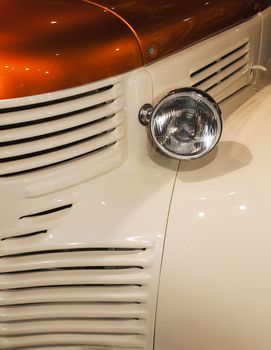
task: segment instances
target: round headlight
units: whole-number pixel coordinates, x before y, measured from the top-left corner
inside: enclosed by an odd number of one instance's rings
[[[179,159],[196,159],[205,155],[211,151],[219,141],[222,131],[222,125],[221,112],[216,102],[206,93],[200,90],[193,88],[183,88],[172,92],[160,101],[155,108],[150,110],[150,105],[147,105],[149,109],[143,107],[140,114],[145,116],[144,123],[146,125],[146,117],[148,116],[148,122],[151,134],[154,141],[157,146],[162,152],[171,157]]]

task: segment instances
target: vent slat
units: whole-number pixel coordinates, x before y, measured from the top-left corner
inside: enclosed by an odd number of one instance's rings
[[[83,319],[84,318],[98,318],[102,319],[115,318],[128,318],[145,319],[147,315],[145,304],[120,304],[116,303],[108,304],[100,304],[78,303],[74,304],[70,303],[59,303],[61,304],[53,303],[55,304],[15,306],[7,307],[1,307],[0,312],[0,322],[4,322],[29,320],[69,318]]]
[[[208,91],[209,95],[215,96],[216,102],[220,102],[229,96],[233,94],[242,88],[249,84],[249,71],[248,67],[244,67],[244,68],[234,75],[229,78],[221,83],[220,85],[216,86]]]
[[[30,104],[27,110],[17,110],[2,114],[0,120],[0,126],[7,126],[30,121],[36,121],[61,115],[82,109],[100,105],[100,104],[108,102],[113,100],[121,96],[123,91],[123,86],[121,83],[116,85],[112,88],[108,90],[95,94],[88,96],[76,98],[76,95],[72,100],[61,102],[57,101],[53,101],[48,105],[40,107],[35,107],[35,104],[32,109]]]
[[[222,58],[218,58],[216,62],[209,67],[209,65],[205,65],[210,68],[203,69],[205,68],[201,68],[198,73],[195,71],[191,73],[192,85],[196,84],[201,81],[211,76],[222,69],[228,65],[245,56],[246,56],[249,51],[249,47],[247,43],[246,45],[241,47],[242,48],[236,51],[232,51],[234,52],[222,60]]]
[[[152,256],[145,252],[146,251],[133,251],[129,252],[125,251],[110,251],[112,252],[104,251],[79,251],[56,253],[38,254],[30,257],[28,256],[23,256],[8,258],[10,257],[2,258],[0,260],[0,273],[7,272],[22,271],[43,269],[67,267],[92,266],[137,266],[148,267],[152,262]]]
[[[57,333],[78,333],[119,334],[120,336],[124,334],[146,334],[146,322],[143,320],[135,320],[131,319],[121,320],[102,320],[80,319],[75,321],[68,319],[62,319],[60,320],[47,320],[6,323],[0,325],[0,336],[5,336],[35,334],[42,334],[46,333],[50,334]]]
[[[11,240],[14,241],[16,239],[22,239],[32,237],[39,235],[41,235],[48,232],[46,231],[48,230],[35,230],[37,231],[32,231],[27,233],[25,232],[16,235],[10,236],[8,236],[1,239],[1,241]]]
[[[0,134],[0,143],[15,142],[13,141],[35,138],[44,135],[51,134],[57,132],[62,131],[90,123],[98,122],[98,121],[107,117],[115,114],[121,111],[124,107],[124,101],[120,99],[104,106],[93,110],[84,112],[76,111],[71,115],[57,119],[53,119],[53,118],[49,121],[39,122],[38,124],[20,127],[20,126],[10,129],[2,130]]]
[[[153,254],[151,248],[139,248],[135,245],[131,247],[119,247],[64,249],[49,251],[40,251],[36,250],[19,254],[0,257],[1,274],[0,278],[0,348],[9,349],[24,349],[37,347],[60,348],[66,344],[68,348],[73,345],[81,346],[85,344],[90,346],[114,348],[119,346],[124,349],[145,349],[149,332],[149,315],[150,287],[152,275]],[[72,336],[73,342],[67,342],[66,336]],[[111,339],[108,344],[106,338]]]
[[[191,87],[192,86],[207,92],[219,103],[242,88],[249,84],[251,79],[250,72],[250,45],[248,39],[243,39],[241,42],[237,43],[229,49],[222,52],[203,66],[200,66],[192,70],[190,76]]]
[[[83,287],[79,286],[72,287],[68,286],[62,287],[45,287],[6,291],[0,291],[0,306],[26,304],[49,303],[75,303],[79,301],[82,302],[127,302],[146,302],[148,298],[148,292],[142,287],[133,285],[129,286],[120,286],[117,285],[113,286],[87,286]]]
[[[70,208],[67,208],[60,211],[50,213],[46,215],[30,217],[26,217],[20,220],[23,224],[24,225],[28,225],[32,227],[38,228],[42,225],[46,225],[46,228],[49,229],[55,226],[70,210]],[[28,239],[32,239],[36,240],[35,236],[33,237],[30,236],[25,238],[26,242],[25,241],[26,245]],[[25,240],[21,240],[19,244],[23,244]],[[16,242],[10,242],[12,247],[12,245]],[[18,240],[16,243],[18,244]]]
[[[124,136],[124,128],[121,126],[113,132],[111,132],[89,141],[85,141],[81,143],[68,148],[50,153],[50,156],[47,154],[25,159],[19,160],[15,162],[13,161],[4,163],[0,165],[0,176],[14,175],[14,174],[26,171],[33,171],[33,170],[61,163],[68,160],[74,159],[78,157],[82,156],[94,151],[113,144],[119,140]]]
[[[69,270],[36,272],[22,273],[14,273],[11,277],[10,274],[5,274],[0,276],[0,289],[5,290],[5,289],[24,288],[43,286],[75,285],[86,285],[121,284],[125,285],[130,284],[137,284],[139,285],[149,283],[150,275],[144,271],[136,268],[131,268],[116,270],[118,269],[106,270],[95,270],[83,269],[83,266],[81,271],[80,269],[77,270],[73,269]]]
[[[124,90],[124,82],[116,82],[116,84],[106,84],[102,86],[95,84],[88,85],[89,91],[75,89],[44,95],[44,101],[41,96],[25,98],[30,104],[20,104],[18,100],[14,101],[14,107],[0,108],[0,177],[9,177],[43,170],[44,174],[48,167],[62,170],[64,163],[70,162],[74,163],[78,158],[94,156],[94,152],[103,151],[117,143],[124,136],[124,130],[123,126],[125,109]],[[115,148],[117,158],[121,153],[121,148]],[[83,91],[75,95],[74,91]],[[1,105],[11,106],[5,103]]]
[[[60,345],[79,345],[82,349],[82,345],[93,345],[106,346],[114,349],[117,347],[135,347],[142,350],[145,346],[145,336],[125,335],[120,336],[118,335],[106,335],[102,334],[100,335],[78,334],[74,333],[70,334],[60,333],[58,334],[53,334],[42,336],[38,335],[9,337],[3,337],[0,341],[0,345],[1,349],[11,349],[17,347],[20,349],[27,347],[53,345],[53,346]]]
[[[243,57],[235,63],[217,73],[213,76],[205,81],[195,85],[199,88],[206,91],[217,84],[221,83],[222,81],[233,73],[237,72],[240,68],[244,67],[248,62],[248,57]]]
[[[56,345],[43,346],[42,349],[39,347],[34,346],[21,348],[12,348],[15,350],[117,350],[113,347],[108,346],[104,348],[102,347],[101,347],[97,349],[97,345],[87,345],[87,347],[86,349],[82,349],[82,346],[80,345],[70,345],[66,344],[68,345],[60,345],[54,346]],[[138,350],[138,347],[132,347],[128,346],[130,347],[123,347],[122,350]]]
[[[11,146],[4,146],[0,147],[0,161],[9,160],[13,160],[9,158],[22,156],[25,158],[30,156],[34,153],[43,151],[47,153],[52,149],[62,146],[68,147],[72,143],[92,137],[103,134],[109,130],[113,130],[123,122],[123,118],[122,114],[119,114],[114,117],[105,120],[98,123],[94,125],[87,126],[82,128],[70,131],[66,131],[65,133],[54,136],[43,138],[40,140],[33,141],[20,144],[15,144]]]

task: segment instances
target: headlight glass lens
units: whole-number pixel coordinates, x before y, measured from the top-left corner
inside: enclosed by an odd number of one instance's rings
[[[222,123],[220,109],[212,98],[199,90],[193,89],[184,89],[173,92],[164,98],[154,109],[150,124],[152,137],[157,145],[163,152],[172,157],[180,159],[195,159],[201,157],[211,151],[215,146],[219,140],[222,130]]]

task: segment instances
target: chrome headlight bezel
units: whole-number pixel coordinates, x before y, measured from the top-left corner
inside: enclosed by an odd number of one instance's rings
[[[195,88],[183,88],[172,91],[168,94],[153,108],[148,104],[143,106],[140,112],[139,117],[140,122],[144,125],[148,125],[151,137],[154,143],[159,150],[166,155],[172,158],[180,160],[191,160],[200,158],[206,155],[212,151],[215,147],[219,141],[221,136],[223,127],[222,122],[221,111],[218,105],[214,99],[207,93]],[[217,131],[209,147],[204,150],[198,154],[192,154],[188,155],[178,154],[171,151],[164,147],[157,139],[155,135],[155,118],[158,112],[164,104],[165,105],[168,101],[179,98],[184,98],[186,97],[198,103],[201,103],[208,107],[212,114],[217,124]]]

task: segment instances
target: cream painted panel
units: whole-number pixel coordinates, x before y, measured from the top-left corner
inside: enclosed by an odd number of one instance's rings
[[[267,72],[263,72],[259,71],[257,75],[257,82],[260,87],[266,84],[270,81],[271,77],[271,44],[270,46],[271,40],[271,7],[269,7],[261,14],[263,22],[262,43],[261,41],[260,59],[259,64],[260,64],[264,66],[269,70]]]
[[[159,296],[156,332],[155,350],[200,350],[271,350],[271,245],[270,222],[271,212],[270,199],[271,189],[270,184],[271,174],[270,151],[271,117],[271,85],[253,97],[226,120],[223,138],[217,149],[207,157],[194,162],[181,163],[172,203],[166,240]]]
[[[217,35],[209,39],[192,46],[178,53],[147,67],[152,76],[154,85],[154,93],[155,101],[158,102],[168,92],[178,88],[192,86],[194,83],[193,77],[190,79],[190,75],[199,69],[218,60],[229,52],[234,52],[234,50],[249,41],[249,64],[248,68],[253,65],[258,63],[258,58],[261,33],[261,16],[258,15],[250,20],[238,26]],[[226,79],[223,83],[223,94],[217,94],[217,91],[209,91],[219,103],[223,95],[227,96],[232,89],[233,80],[228,86]],[[248,75],[244,81],[235,87],[244,86],[255,81],[254,76]],[[244,78],[241,71],[238,75],[240,79]],[[220,62],[211,69],[223,63]]]
[[[33,286],[37,287],[11,293],[7,290],[0,292],[0,321],[4,328],[7,320],[14,320],[14,327],[2,329],[0,348],[6,349],[23,346],[37,348],[44,346],[60,349],[69,344],[73,350],[79,348],[78,344],[87,344],[87,348],[96,350],[95,343],[101,348],[116,347],[143,348],[148,350],[152,348],[157,292],[163,242],[170,201],[177,170],[178,162],[162,156],[153,149],[149,141],[146,128],[142,127],[138,121],[138,112],[143,103],[153,101],[151,78],[149,74],[144,68],[120,77],[126,88],[124,114],[123,137],[117,144],[99,153],[60,166],[18,176],[0,179],[1,207],[2,213],[0,223],[0,255],[4,256],[2,269],[6,272],[0,276],[1,289],[17,286]],[[135,324],[144,327],[143,334],[136,335],[136,329],[129,335],[128,323],[121,335],[97,335],[90,333],[86,336],[84,326],[80,335],[80,323],[75,326],[76,337],[71,330],[71,324],[61,325],[56,319],[63,317],[87,318],[92,316],[101,318],[110,316],[114,319],[118,318],[143,318]],[[30,323],[41,317],[53,318],[52,324],[58,332],[54,337],[38,333],[48,330],[48,325],[44,323],[36,325],[33,336],[30,329],[23,320],[28,319]],[[70,204],[73,206],[62,211],[49,213],[42,215],[32,215],[51,209]],[[84,283],[99,283],[100,293],[94,285],[88,294],[81,288]],[[39,309],[38,302],[57,303],[52,307],[45,305]],[[105,332],[113,326],[103,319]],[[92,329],[102,327],[101,323],[91,323]],[[31,299],[35,303],[23,308],[20,303],[29,303]],[[24,336],[14,337],[16,330],[23,332]],[[22,266],[27,270],[42,270],[34,272],[22,272]],[[25,234],[42,230],[42,233],[30,235]],[[67,328],[70,335],[60,333]],[[94,269],[99,262],[101,269]],[[55,290],[49,288],[53,283]],[[77,301],[82,303],[78,309]]]

